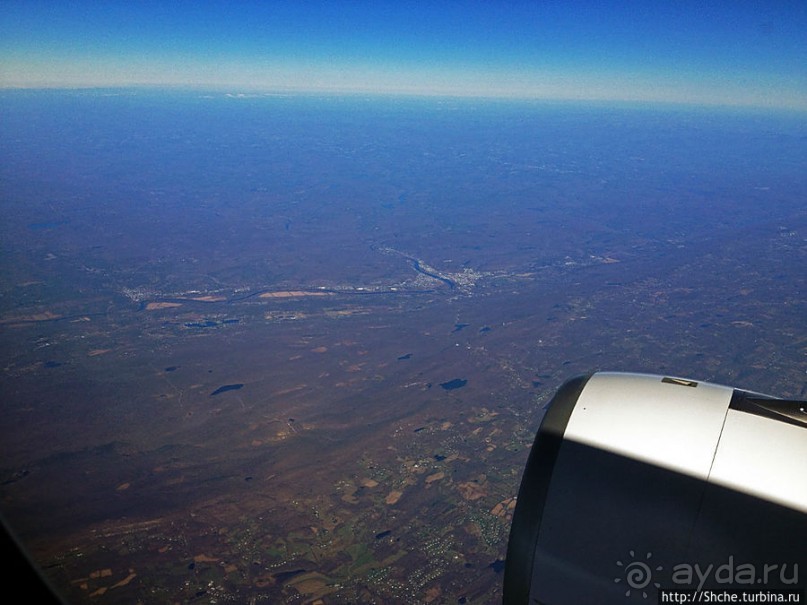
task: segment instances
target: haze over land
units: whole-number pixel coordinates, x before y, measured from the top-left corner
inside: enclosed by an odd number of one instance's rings
[[[546,402],[564,379],[601,368],[668,373],[794,397],[805,397],[806,134],[800,115],[440,99],[268,96],[106,90],[3,92],[0,330],[2,337],[2,511],[60,590],[75,602],[111,603],[269,599],[274,602],[488,602],[499,598],[509,522],[520,475]]]
[[[0,5],[0,512],[61,594],[74,603],[488,603],[500,600],[507,536],[521,473],[547,401],[568,377],[603,369],[659,373],[716,382],[785,397],[807,397],[807,206],[807,4],[781,1],[763,9],[748,3],[509,3],[506,8],[482,3],[221,3],[11,2]]]

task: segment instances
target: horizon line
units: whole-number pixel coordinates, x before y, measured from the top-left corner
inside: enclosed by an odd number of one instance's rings
[[[68,84],[52,83],[0,83],[0,92],[17,91],[53,91],[150,90],[181,91],[214,94],[239,98],[276,96],[377,97],[442,98],[453,99],[567,103],[581,103],[714,108],[800,113],[807,112],[807,102],[802,104],[754,102],[750,100],[730,102],[722,99],[684,98],[662,98],[638,95],[631,96],[603,95],[558,95],[508,91],[468,91],[425,89],[358,88],[257,86],[229,84],[191,83],[141,83],[72,83]]]

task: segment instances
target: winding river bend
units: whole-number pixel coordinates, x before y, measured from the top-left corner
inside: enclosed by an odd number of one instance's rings
[[[446,284],[450,289],[454,289],[456,286],[455,282],[441,275],[425,270],[418,259],[409,259],[413,262],[413,267],[416,271],[429,277],[433,278],[442,282]]]
[[[140,310],[149,310],[195,303],[205,305],[217,304],[230,305],[259,297],[266,297],[272,294],[273,290],[262,290],[264,289],[229,297],[220,295],[212,296],[196,296],[192,297],[180,296],[158,296],[154,299],[146,301],[140,299]],[[307,296],[337,295],[341,294],[364,295],[415,294],[425,294],[434,293],[433,289],[401,289],[397,286],[389,289],[368,289],[348,290],[332,288],[319,288],[315,291],[289,291],[284,294],[290,297]],[[419,259],[393,249],[387,248],[384,252],[397,254],[407,259],[415,271],[445,284],[451,290],[458,288],[458,283],[452,279],[440,273]],[[53,319],[63,319],[59,317]]]

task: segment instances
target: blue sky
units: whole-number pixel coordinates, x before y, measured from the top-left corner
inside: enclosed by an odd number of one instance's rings
[[[421,2],[395,1],[295,2],[71,1],[4,0],[0,4],[0,87],[68,87],[148,85],[194,86],[241,91],[311,91],[440,94],[749,105],[807,109],[807,0],[724,1],[524,2]]]

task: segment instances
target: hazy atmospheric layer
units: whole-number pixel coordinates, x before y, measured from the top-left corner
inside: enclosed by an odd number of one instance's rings
[[[75,602],[314,600],[329,602],[492,602],[498,598],[513,497],[546,400],[567,377],[599,369],[663,372],[786,396],[805,397],[806,131],[802,113],[609,104],[576,104],[350,96],[290,96],[109,89],[76,91],[6,91],[0,94],[0,497],[0,513],[11,522],[56,585]]]
[[[144,85],[217,87],[247,90],[442,94],[556,99],[631,100],[807,108],[807,5],[799,0],[768,3],[683,1],[666,3],[606,2],[326,2],[96,2],[83,0],[66,3],[8,0],[0,5],[0,87],[91,87]]]

